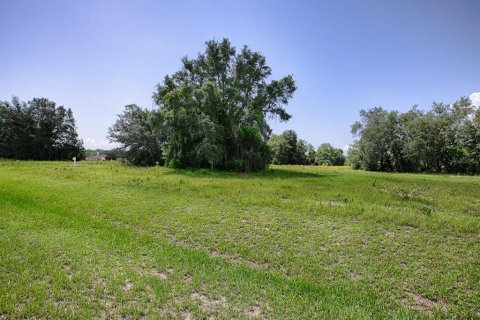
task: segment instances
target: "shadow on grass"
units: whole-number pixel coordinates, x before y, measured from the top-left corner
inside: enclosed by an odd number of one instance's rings
[[[235,178],[240,179],[273,179],[306,178],[317,178],[335,175],[337,173],[329,172],[328,174],[324,172],[310,172],[285,168],[270,168],[266,170],[257,172],[247,173],[228,171],[224,171],[213,169],[198,169],[194,168],[180,169],[172,169],[164,173],[167,175],[180,175],[187,176],[190,178],[204,178],[227,179]]]

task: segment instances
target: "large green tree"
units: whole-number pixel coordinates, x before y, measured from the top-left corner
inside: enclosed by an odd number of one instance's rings
[[[396,124],[398,120],[398,113],[394,111],[389,112],[379,107],[375,107],[369,110],[360,110],[361,120],[356,122],[352,127],[352,133],[361,137],[358,143],[359,159],[362,163],[362,167],[369,170],[374,170],[387,171],[392,170],[395,150],[395,143],[396,131],[398,127]]]
[[[315,152],[313,146],[303,139],[298,139],[297,133],[293,130],[287,130],[279,135],[273,135],[268,142],[271,154],[271,160],[273,164],[298,164],[296,165],[314,164],[315,158]]]
[[[117,120],[109,129],[108,136],[110,140],[121,144],[120,150],[131,163],[137,165],[155,165],[156,163],[163,164],[162,147],[164,146],[165,138],[164,120],[161,111],[143,109],[133,104],[125,106],[123,114],[119,115]]]
[[[480,172],[480,149],[479,110],[473,106],[468,98],[461,98],[453,104],[433,103],[431,110],[424,112],[414,107],[406,113],[400,113],[396,111],[387,111],[381,108],[375,108],[360,111],[361,120],[352,125],[352,133],[359,137],[351,149],[349,157],[352,166],[369,170],[424,172],[458,172],[471,173]]]
[[[290,117],[285,108],[297,88],[291,74],[278,80],[270,80],[271,70],[264,56],[251,50],[246,46],[237,51],[226,38],[221,41],[208,41],[204,52],[193,59],[182,58],[182,69],[171,75],[167,75],[157,87],[153,97],[164,118],[165,142],[163,155],[169,165],[181,167],[211,167],[223,169],[233,169],[247,172],[266,168],[270,161],[268,148],[266,144],[271,132],[267,122],[268,117],[277,117],[282,121],[287,121]]]
[[[45,98],[35,98],[27,103],[20,101],[17,97],[13,97],[11,102],[5,101],[0,102],[0,157],[19,159],[48,160],[65,160],[70,159],[74,156],[81,160],[84,156],[83,142],[78,137],[75,121],[71,109],[56,105],[56,103]]]
[[[328,165],[341,166],[345,164],[345,157],[343,154],[343,150],[339,148],[334,148],[330,143],[324,143],[319,146],[315,155],[315,160],[316,164],[323,165]]]

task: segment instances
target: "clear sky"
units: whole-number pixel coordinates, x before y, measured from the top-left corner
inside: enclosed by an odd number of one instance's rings
[[[265,55],[276,79],[287,74],[294,74],[298,89],[287,109],[294,117],[287,123],[271,123],[275,133],[291,128],[315,146],[327,141],[340,148],[351,142],[350,125],[357,120],[359,109],[377,106],[405,111],[415,104],[426,110],[433,101],[452,102],[461,96],[467,96],[480,91],[480,0],[461,0],[343,1],[339,0],[323,1],[107,1],[48,1],[0,0],[0,100],[8,100],[15,95],[26,101],[34,97],[46,97],[73,109],[79,130],[87,148],[106,147],[106,131],[126,104],[134,103],[151,109],[154,86],[166,75],[179,70],[181,57],[187,55],[192,57],[204,49],[204,41],[228,37],[237,48],[245,44]]]

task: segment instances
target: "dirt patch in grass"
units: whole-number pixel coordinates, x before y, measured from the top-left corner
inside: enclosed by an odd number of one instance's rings
[[[390,231],[385,231],[384,234],[386,237],[394,237],[395,235],[395,233]]]
[[[209,250],[209,254],[214,257],[219,257],[228,261],[229,262],[236,264],[244,264],[256,269],[266,269],[269,267],[267,263],[260,262],[243,258],[235,256],[231,256],[214,250]]]
[[[416,293],[406,292],[406,298],[402,300],[402,304],[411,307],[411,308],[425,313],[431,316],[436,312],[434,311],[440,310],[444,312],[448,312],[448,307],[447,303],[441,300],[435,300]]]
[[[320,204],[324,205],[335,206],[347,206],[347,202],[345,200],[331,199],[333,200],[321,201],[320,200]]]
[[[131,282],[132,281],[127,280],[124,285],[123,290],[123,291],[127,292],[125,291],[130,291],[132,289],[133,285]]]
[[[156,277],[158,279],[162,281],[167,280],[169,275],[173,273],[174,270],[169,268],[163,271],[153,270],[149,271],[148,274],[149,274]]]
[[[201,305],[201,308],[205,311],[210,312],[214,310],[219,308],[223,309],[227,308],[228,305],[225,297],[221,296],[217,299],[212,299],[200,293],[195,292],[191,294],[191,300],[198,301],[200,301]]]
[[[181,317],[182,320],[191,320],[192,318],[191,312],[186,310],[187,311],[183,311]]]
[[[185,283],[191,282],[192,280],[192,274],[190,273],[186,273],[188,274],[185,274],[182,280]]]
[[[245,315],[249,317],[254,318],[259,317],[261,313],[261,308],[259,306],[255,306],[249,309],[245,310]]]
[[[358,281],[361,277],[356,271],[352,270],[350,270],[348,274],[349,278],[354,281]]]

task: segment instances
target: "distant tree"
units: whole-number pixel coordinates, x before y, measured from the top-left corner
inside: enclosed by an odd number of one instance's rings
[[[300,164],[302,159],[301,155],[301,152],[305,150],[299,150],[298,139],[297,133],[293,130],[287,130],[282,133],[282,137],[283,137],[288,147],[285,151],[286,151],[286,155],[285,155],[288,160],[287,164]]]
[[[291,117],[284,109],[296,89],[294,81],[291,75],[267,82],[271,75],[271,68],[267,65],[265,57],[245,46],[238,52],[227,39],[220,41],[207,41],[205,52],[201,53],[194,59],[183,58],[181,70],[165,78],[163,83],[159,84],[153,96],[155,103],[159,106],[164,122],[162,129],[166,136],[163,152],[167,165],[178,167],[210,167],[229,170],[252,171],[265,169],[270,160],[267,144],[271,131],[266,121],[267,117],[277,117],[282,121],[286,121]]]
[[[339,148],[334,148],[330,143],[325,143],[320,145],[316,153],[315,158],[315,162],[320,165],[329,165],[340,166],[345,164],[345,157],[343,154],[343,150]]]
[[[62,106],[57,107],[55,102],[49,100],[44,98],[35,98],[27,103],[20,101],[17,97],[13,97],[11,102],[0,102],[0,157],[20,159],[49,160],[64,160],[71,159],[74,155],[79,160],[84,158],[85,155],[82,141],[78,137],[76,126],[72,111]]]
[[[115,149],[107,150],[104,152],[106,155],[106,160],[117,160],[126,158],[126,154],[124,150],[117,148],[113,148]]]
[[[430,172],[458,172],[471,173],[480,172],[480,137],[478,129],[478,109],[474,108],[468,98],[461,98],[453,104],[433,103],[431,110],[427,112],[423,112],[414,107],[408,112],[401,114],[396,111],[387,112],[381,108],[374,108],[360,111],[361,120],[352,125],[352,133],[359,137],[349,158],[353,166],[369,170],[391,171]]]
[[[296,148],[296,162],[297,164],[306,165],[308,161],[307,157],[308,147],[309,143],[306,141],[302,139],[298,139],[297,141]]]
[[[37,124],[34,144],[37,148],[36,153],[40,159],[52,160],[54,157],[57,139],[60,130],[56,129],[60,126],[60,120],[64,113],[64,110],[57,110],[55,102],[49,100],[44,98],[34,98],[29,104],[32,109]]]
[[[315,156],[316,152],[313,146],[309,143],[307,143],[306,146],[307,146],[306,157],[306,164],[309,165],[314,165],[315,163]]]
[[[269,146],[273,164],[314,164],[314,151],[313,146],[306,141],[298,138],[297,133],[292,130],[287,130],[279,135],[272,135],[271,139],[267,142]]]
[[[406,156],[415,164],[419,171],[450,172],[478,172],[478,165],[480,158],[478,158],[478,149],[480,142],[480,138],[476,136],[475,119],[475,109],[471,104],[470,100],[466,98],[462,98],[451,105],[440,103],[434,103],[431,110],[414,119],[408,123],[408,134],[407,139],[408,143],[405,149]]]
[[[80,160],[85,158],[85,150],[83,146],[83,142],[79,139],[78,134],[76,128],[76,123],[74,118],[71,109],[66,109],[62,107],[58,107],[61,114],[58,122],[58,126],[59,130],[55,142],[55,146],[57,153],[58,158],[63,159],[72,159],[73,156]]]
[[[111,160],[126,159],[126,155],[124,150],[117,148],[113,148],[115,149],[107,149],[109,150],[101,149],[87,149],[85,153],[87,157],[96,156],[97,154],[106,155],[105,159],[107,160]]]
[[[389,121],[395,121],[395,113],[391,114],[378,106],[369,110],[361,110],[360,112],[361,120],[355,123],[352,127],[352,133],[362,137],[358,143],[358,148],[361,162],[363,167],[369,170],[379,170],[384,171],[391,170],[392,138],[395,135],[390,131],[393,127],[389,125]]]
[[[24,102],[20,101],[17,97],[13,97],[11,102],[5,101],[0,102],[0,157],[19,159],[30,159],[34,158],[35,154],[33,149],[34,145],[35,133],[34,134],[35,127],[32,109]]]
[[[86,149],[85,151],[86,157],[89,157],[94,156],[98,154],[106,154],[108,150],[100,149]]]
[[[292,130],[288,130],[279,135],[273,135],[268,143],[270,150],[273,164],[297,164],[298,160],[297,147],[297,134]]]
[[[121,144],[120,150],[124,153],[127,160],[135,165],[154,165],[158,162],[163,165],[164,161],[162,154],[162,148],[166,139],[163,127],[164,123],[163,114],[158,111],[154,111],[143,109],[136,105],[126,105],[123,114],[118,115],[117,121],[109,128],[108,137],[112,142],[116,142]]]
[[[362,162],[360,158],[360,156],[358,148],[358,141],[356,141],[348,147],[347,155],[346,160],[346,164],[351,166],[352,168],[357,170],[362,168]]]
[[[270,150],[271,158],[271,162],[274,164],[287,164],[288,162],[288,151],[287,151],[289,147],[285,139],[280,135],[273,134],[269,140],[267,144]]]
[[[150,165],[164,161],[166,165],[177,168],[194,167],[204,167],[248,172],[265,169],[270,162],[270,154],[267,142],[271,133],[267,118],[277,117],[282,121],[288,121],[291,116],[284,110],[296,89],[294,79],[289,75],[277,80],[270,80],[271,68],[267,65],[265,57],[259,53],[252,51],[246,46],[237,52],[227,38],[221,41],[208,41],[204,52],[199,54],[195,59],[183,58],[181,69],[173,74],[165,76],[163,82],[157,85],[153,98],[159,110],[147,111],[133,105],[128,106],[109,131],[109,139],[120,144],[130,162],[139,165]]]

